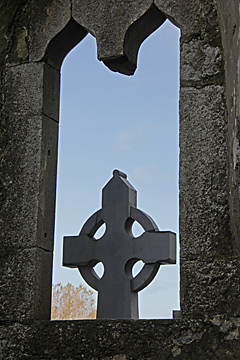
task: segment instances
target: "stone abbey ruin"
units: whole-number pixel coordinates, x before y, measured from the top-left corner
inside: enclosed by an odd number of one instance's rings
[[[239,264],[240,244],[240,5],[238,0],[12,0],[1,0],[0,7],[0,82],[1,105],[0,110],[1,132],[0,150],[1,172],[0,181],[1,211],[0,222],[1,226],[0,345],[0,358],[5,360],[16,359],[162,359],[215,359],[240,359],[240,268]],[[98,59],[111,69],[130,76],[136,70],[138,49],[145,38],[158,28],[166,18],[181,29],[180,50],[180,102],[179,106],[180,126],[180,228],[181,318],[169,320],[103,320],[79,321],[50,321],[51,282],[54,229],[59,102],[60,66],[66,54],[90,32],[97,40]]]

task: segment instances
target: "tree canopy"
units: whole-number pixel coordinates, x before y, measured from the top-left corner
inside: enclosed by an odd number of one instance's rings
[[[95,301],[93,297],[93,291],[86,289],[82,284],[76,287],[70,283],[64,286],[60,283],[53,285],[52,292],[52,305],[51,320],[65,320],[88,319],[96,319],[96,306]]]

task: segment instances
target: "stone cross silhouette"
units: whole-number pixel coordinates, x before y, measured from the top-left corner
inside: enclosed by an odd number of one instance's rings
[[[154,221],[147,214],[136,208],[136,191],[127,180],[127,175],[114,169],[113,176],[102,191],[102,208],[92,215],[83,226],[79,236],[64,237],[63,265],[69,267],[77,267],[85,281],[93,288],[98,291],[97,319],[138,319],[138,292],[144,288],[152,281],[161,264],[176,264],[176,236],[173,232],[159,231]],[[141,236],[134,238],[131,230],[134,221],[139,222],[145,231]],[[143,261],[145,265],[136,277],[132,277],[132,267],[139,260]],[[101,261],[104,266],[104,274],[100,279],[94,270],[94,266]],[[98,240],[94,239],[94,234],[105,222],[106,228],[104,235]]]

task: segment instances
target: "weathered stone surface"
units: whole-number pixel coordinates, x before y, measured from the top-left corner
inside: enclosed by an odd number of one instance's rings
[[[15,247],[17,248],[39,246],[52,251],[54,222],[56,167],[58,128],[59,73],[45,64],[34,64],[23,64],[7,69],[4,88],[5,96],[1,116],[1,176],[0,185],[2,197],[0,222],[2,226],[2,244],[9,248]],[[53,86],[48,86],[49,82]]]
[[[193,36],[198,36],[202,33],[205,33],[205,38],[208,36],[206,30],[212,29],[216,30],[217,22],[217,18],[216,9],[215,5],[213,1],[203,0],[194,0],[190,1],[184,0],[154,0],[154,3],[169,19],[171,21],[181,29],[182,36],[186,36],[190,38]]]
[[[180,123],[180,141],[182,145],[180,156],[180,220],[181,242],[181,256],[185,259],[196,259],[198,258],[212,261],[212,259],[232,255],[233,243],[230,227],[228,192],[227,146],[226,142],[227,136],[227,130],[224,105],[224,90],[222,86],[217,85],[215,86],[206,86],[201,89],[189,88],[182,88],[181,92]]]
[[[30,61],[40,61],[44,57],[47,47],[50,42],[67,24],[71,18],[71,0],[40,0],[42,1],[34,0],[32,6],[31,24],[31,28],[30,53]]]
[[[199,360],[213,359],[228,360],[234,360],[240,357],[239,336],[240,319],[232,317],[227,321],[219,317],[214,317],[205,321],[188,321],[158,320],[150,321],[142,320],[102,321],[98,320],[81,321],[27,322],[20,323],[8,322],[2,322],[0,328],[1,356],[6,360],[15,359],[46,359],[56,360],[61,359],[65,360],[92,359],[130,360],[147,359],[157,359],[161,360],[176,359],[187,360],[196,358],[196,353]]]
[[[58,71],[43,63],[30,63],[28,64],[24,64],[9,68],[6,72],[5,83],[5,94],[4,109],[6,114],[9,111],[14,114],[36,115],[43,114],[52,118],[56,121],[58,121],[59,115],[59,92],[60,86],[59,73]]]
[[[64,58],[72,48],[78,44],[87,34],[87,31],[72,18],[67,24],[49,43],[44,56],[43,59],[46,63],[58,70],[60,69],[62,62]]]
[[[239,308],[240,296],[240,271],[238,261],[233,261],[229,259],[229,261],[212,259],[212,262],[208,262],[197,258],[195,260],[189,261],[186,259],[182,259],[181,274],[181,313],[183,317],[194,318],[203,318],[220,314],[222,314],[226,319],[232,316],[239,316],[240,312]]]
[[[10,63],[16,65],[28,61],[29,54],[28,50],[29,38],[28,24],[30,20],[31,8],[29,0],[12,1],[10,0],[2,0],[0,6],[0,15],[1,19],[0,32],[0,55],[1,53],[0,60],[1,65],[5,60],[8,65]]]
[[[14,114],[25,113],[32,115],[37,115],[41,113],[43,106],[43,85],[42,87],[43,79],[43,64],[25,64],[9,68],[6,72],[5,81],[5,98],[4,105],[5,113],[8,111]]]
[[[158,10],[151,0],[140,0],[133,2],[127,2],[109,0],[105,2],[98,0],[83,1],[73,0],[73,18],[95,37],[97,42],[97,46],[98,58],[104,62],[111,70],[121,72],[128,75],[132,75],[135,71],[137,60],[137,55],[139,47],[144,39],[160,26],[165,20],[165,16]]]
[[[186,84],[190,82],[199,86],[218,82],[222,83],[223,79],[222,75],[223,69],[222,64],[223,66],[221,51],[220,47],[215,47],[210,44],[205,44],[200,40],[194,39],[187,43],[183,43],[181,51],[182,55],[181,72],[181,82]]]
[[[0,223],[1,225],[2,246],[6,248],[19,248],[35,246],[39,246],[52,251],[53,241],[53,230],[55,191],[56,164],[58,124],[46,117],[36,116],[14,116],[3,119],[5,125],[2,130],[13,135],[9,139],[6,133],[5,141],[3,134],[4,150],[1,167],[2,172],[1,185],[2,194]]]
[[[152,0],[139,0],[125,4],[127,2],[110,0],[107,1],[95,0],[86,1],[82,0],[73,0],[73,17],[77,22],[83,26],[96,38],[98,47],[98,55],[99,59],[119,56],[123,56],[123,46],[125,35],[131,24],[143,15],[149,8],[153,2]]]
[[[56,188],[57,157],[58,143],[58,124],[47,117],[43,115],[42,126],[42,131],[41,135],[42,139],[41,148],[41,156],[39,184],[38,199],[38,215],[37,244],[47,250],[53,251],[54,230],[55,210]]]
[[[6,134],[3,138],[4,152],[2,158],[1,176],[2,188],[1,225],[2,245],[5,247],[29,247],[31,243],[36,243],[37,215],[38,217],[37,206],[38,200],[37,196],[39,187],[39,164],[41,153],[41,118],[34,116],[29,118],[11,115],[12,117],[7,117],[2,121],[3,129]],[[33,183],[30,177],[34,177],[35,181]],[[9,139],[9,133],[13,134]]]
[[[54,120],[58,122],[59,120],[59,108],[60,86],[60,74],[58,70],[56,70],[50,66],[44,64],[43,71],[43,87],[42,91],[43,95],[43,114]]]
[[[28,248],[16,249],[3,248],[0,255],[1,266],[0,271],[0,285],[1,289],[0,298],[0,319],[10,319],[15,318],[16,320],[29,319],[50,319],[50,310],[51,278],[49,276],[52,266],[52,253],[38,248],[26,249]]]
[[[163,12],[166,17],[175,25],[178,27],[184,26],[183,25],[184,21],[182,22],[181,20],[179,8],[179,1],[177,0],[154,0],[154,4],[158,7],[159,10]]]
[[[231,212],[231,221],[235,238],[236,256],[240,251],[240,223],[239,219],[240,213],[240,130],[240,84],[239,80],[240,76],[240,60],[239,56],[240,52],[240,16],[239,1],[232,1],[228,4],[221,0],[217,0],[218,8],[219,18],[221,29],[222,41],[225,61],[226,81],[226,94],[225,92],[226,99],[228,123],[228,130],[229,134],[228,141],[229,171],[230,206]]]

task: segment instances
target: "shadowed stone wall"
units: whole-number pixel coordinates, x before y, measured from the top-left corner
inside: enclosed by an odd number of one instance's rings
[[[0,5],[0,114],[1,128],[0,151],[1,172],[0,181],[0,225],[1,229],[0,284],[1,358],[6,359],[100,359],[194,359],[197,353],[199,359],[239,359],[240,289],[239,253],[240,249],[239,214],[240,157],[239,136],[240,104],[239,73],[240,65],[239,46],[240,40],[238,0],[154,0],[115,1],[111,0],[3,0]],[[180,114],[180,225],[181,265],[181,320],[50,322],[50,305],[57,155],[60,67],[64,57],[89,32],[96,38],[99,58],[112,70],[128,75],[134,74],[137,63],[137,52],[142,41],[163,23],[166,17],[181,29]]]

